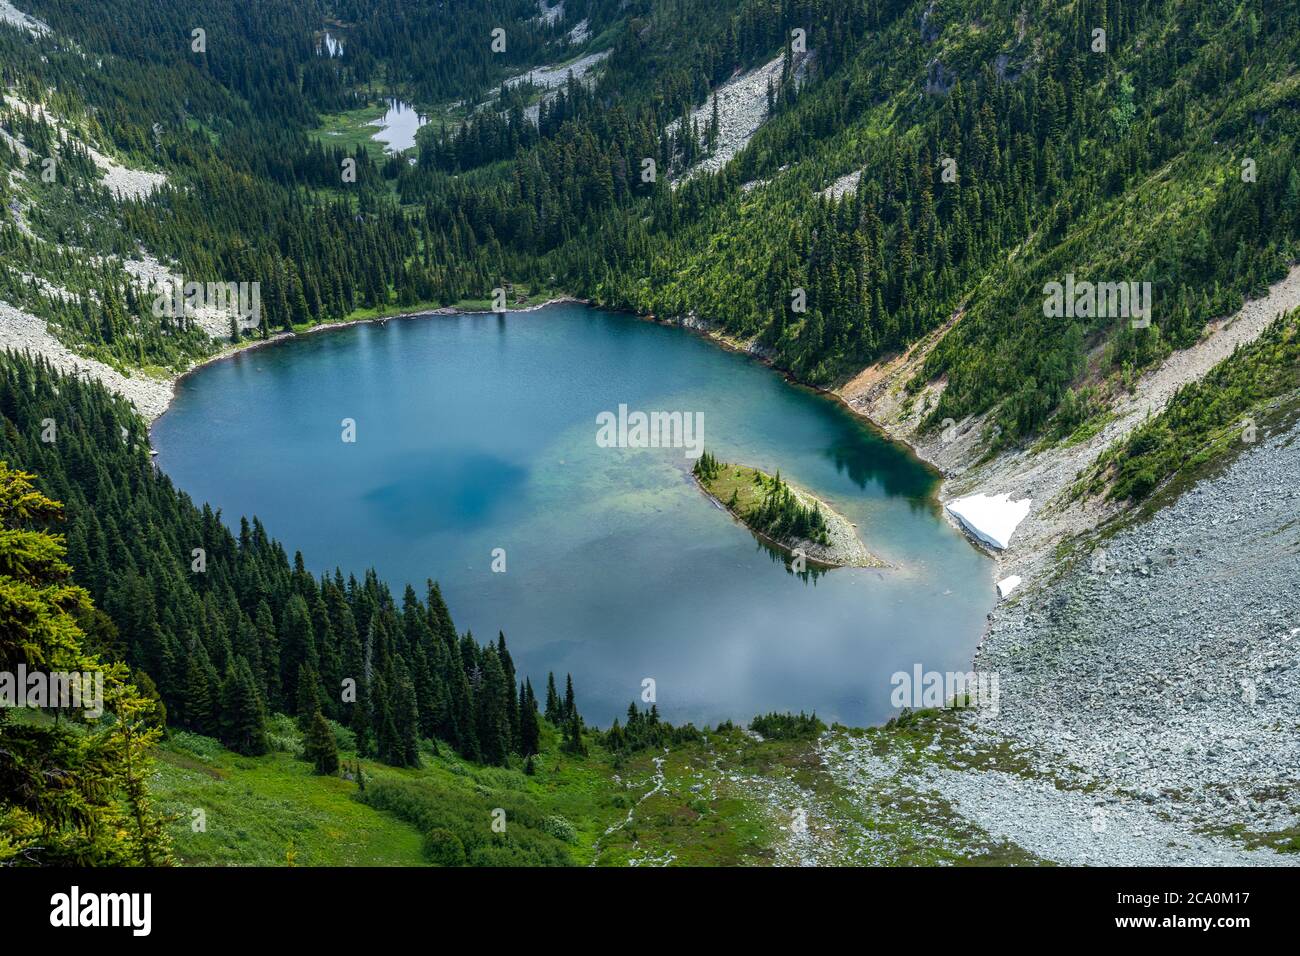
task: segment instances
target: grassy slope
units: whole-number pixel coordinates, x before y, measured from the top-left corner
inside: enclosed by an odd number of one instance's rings
[[[756,475],[770,482],[772,476],[750,467],[738,464],[720,463],[717,477],[710,479],[699,479],[703,487],[725,504],[729,504],[734,493],[736,497],[736,513],[740,516],[747,514],[751,509],[761,506],[764,499],[764,490],[755,479]]]
[[[419,770],[400,770],[362,761],[369,785],[402,779],[482,816],[484,829],[489,828],[492,807],[527,804],[542,815],[562,817],[573,827],[567,850],[574,865],[768,865],[807,861],[832,864],[999,865],[1041,862],[1021,849],[985,835],[904,775],[929,765],[951,765],[959,732],[951,714],[922,713],[890,727],[848,731],[838,727],[823,739],[764,740],[734,727],[706,733],[703,740],[662,751],[647,750],[620,760],[589,739],[589,755],[576,758],[559,750],[559,736],[547,726],[535,775],[525,775],[520,768],[481,768],[451,756],[426,754]],[[208,739],[178,732],[159,748],[153,791],[161,808],[176,816],[171,828],[179,861],[191,865],[425,865],[421,834],[414,825],[357,801],[355,782],[311,775],[307,765],[286,751],[252,759],[234,754]],[[822,754],[863,745],[905,770],[853,785],[828,769]],[[977,756],[978,765],[1019,772],[1010,753],[990,752]],[[806,813],[813,850],[801,849],[791,824],[795,811]],[[206,832],[194,833],[191,824],[196,807],[206,810]]]
[[[620,763],[596,746],[588,757],[576,758],[559,750],[557,734],[550,733],[533,777],[518,768],[490,768],[467,763],[443,748],[440,756],[425,755],[419,770],[401,770],[362,760],[369,787],[381,781],[404,780],[481,809],[484,829],[489,828],[494,807],[526,801],[543,814],[563,817],[575,830],[568,849],[573,862],[622,865],[647,855],[646,847],[670,847],[680,862],[720,865],[763,861],[767,838],[757,809],[730,795],[702,801],[679,782],[697,773],[701,755],[693,745],[667,757],[666,776],[678,784],[639,803],[641,797],[654,788],[655,754],[646,751]],[[354,781],[313,776],[308,765],[287,752],[253,758],[236,755],[209,739],[179,732],[159,748],[154,792],[161,808],[175,817],[171,830],[180,862],[197,865],[425,865],[421,834],[414,825],[357,801]],[[192,831],[193,810],[205,810],[207,832]],[[633,823],[620,828],[635,807]]]
[[[376,812],[351,798],[355,785],[341,778],[312,777],[308,764],[284,753],[249,759],[225,750],[208,739],[180,735],[159,748],[158,776],[152,784],[161,809],[177,817],[171,829],[178,859],[189,865],[283,865],[291,859],[298,865],[422,865],[421,836],[415,829],[389,815]],[[206,831],[193,831],[193,810],[202,809],[206,816]]]

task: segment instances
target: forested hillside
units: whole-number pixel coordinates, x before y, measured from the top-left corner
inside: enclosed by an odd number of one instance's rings
[[[156,701],[132,684],[125,664],[88,652],[80,625],[94,613],[86,592],[70,581],[62,540],[47,529],[64,517],[61,505],[39,492],[30,474],[13,470],[0,460],[0,663],[5,673],[4,706],[0,708],[0,865],[163,865],[171,861],[169,843],[162,820],[150,804],[148,778],[151,768],[150,748],[161,737],[162,715]],[[55,718],[31,724],[14,716],[14,676],[28,669],[72,675],[99,673],[97,691],[85,684],[79,691],[84,709],[100,711],[94,729],[79,734],[70,723],[81,715],[64,700],[45,700]],[[18,692],[25,696],[31,684],[22,679]],[[69,721],[60,721],[65,706]]]
[[[543,705],[512,666],[503,640],[483,646],[456,631],[434,584],[422,601],[409,587],[399,607],[381,582],[312,578],[252,519],[233,536],[210,511],[193,506],[149,461],[140,418],[100,385],[53,373],[32,360],[0,354],[0,666],[104,670],[107,713],[93,721],[73,709],[54,712],[0,708],[0,865],[559,865],[579,863],[729,865],[807,862],[770,790],[803,778],[826,726],[813,715],[756,715],[749,732],[727,723],[704,731],[665,723],[655,709],[635,706],[603,732],[582,725],[572,682],[547,681]],[[900,801],[887,808],[851,800],[851,782],[818,776],[813,811],[835,820],[836,841],[818,851],[827,862],[1032,862],[1033,857],[924,802]],[[916,763],[915,732],[938,733],[946,724],[930,719],[842,737],[845,746],[897,747],[901,759]],[[885,818],[892,834],[885,856],[868,834]],[[355,699],[339,693],[352,672],[359,674]],[[39,477],[12,468],[41,467]]]
[[[237,13],[227,4],[31,2],[32,13],[52,25],[47,39],[0,29],[4,80],[26,103],[41,102],[105,151],[167,174],[166,186],[136,200],[117,203],[90,187],[94,173],[69,145],[56,182],[0,183],[7,204],[29,210],[30,229],[4,226],[5,249],[72,296],[48,294],[9,271],[6,301],[47,314],[67,343],[117,364],[173,365],[204,349],[201,342],[149,315],[125,276],[49,249],[78,235],[87,246],[127,257],[135,245],[178,265],[188,278],[261,282],[266,331],[345,317],[358,310],[481,299],[502,282],[545,285],[659,315],[694,313],[761,347],[807,382],[828,386],[962,313],[925,363],[924,376],[947,382],[931,421],[997,408],[1004,442],[1040,430],[1066,397],[1070,416],[1087,415],[1095,391],[1196,340],[1205,322],[1262,289],[1294,255],[1300,202],[1295,119],[1296,10],[1197,0],[1054,2],[662,2],[569,4],[563,25],[590,21],[580,43],[528,4],[263,3]],[[683,122],[723,79],[777,57],[786,63],[768,92],[768,119],[731,165],[676,186],[674,177],[717,147],[715,122]],[[431,113],[415,164],[325,145],[310,133],[322,117],[382,94],[406,95]],[[1069,273],[1102,281],[1153,282],[1153,325],[1142,330],[1101,318],[1043,319],[1042,286]],[[527,81],[493,98],[503,78],[587,52],[609,54],[592,76],[539,98]],[[0,125],[40,155],[53,134],[10,100]],[[319,33],[328,26],[344,39],[342,56],[319,56]],[[795,43],[809,50],[802,83],[792,82]],[[505,30],[505,51],[490,50],[493,23]],[[192,51],[191,30],[205,29],[205,52]],[[347,158],[358,163],[353,183],[339,174]]]

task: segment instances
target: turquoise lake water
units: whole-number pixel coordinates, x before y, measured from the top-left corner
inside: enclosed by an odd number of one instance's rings
[[[301,549],[309,569],[358,574],[373,565],[399,598],[406,583],[438,579],[458,627],[485,641],[503,629],[517,666],[542,691],[547,671],[572,672],[583,716],[605,727],[653,680],[659,710],[673,722],[742,719],[773,710],[806,710],[851,725],[876,723],[892,715],[890,674],[913,669],[966,671],[993,599],[990,565],[941,516],[932,494],[937,479],[903,449],[884,440],[833,400],[787,383],[773,371],[682,330],[565,303],[525,313],[417,317],[306,335],[209,365],[181,381],[173,406],[152,430],[161,467],[197,501],[208,501],[237,527],[239,514],[257,515],[290,552]],[[629,410],[702,412],[706,447],[720,458],[775,471],[816,493],[856,524],[867,546],[891,568],[834,570],[810,581],[796,576],[696,489],[682,448],[602,448],[596,442],[598,413]],[[356,421],[356,442],[343,442],[343,418]],[[494,549],[504,550],[505,573],[492,571]]]

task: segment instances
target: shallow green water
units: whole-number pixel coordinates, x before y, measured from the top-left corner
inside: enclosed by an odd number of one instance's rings
[[[659,710],[673,721],[743,719],[771,710],[815,710],[826,719],[861,725],[889,717],[890,675],[920,662],[926,670],[966,670],[993,598],[989,565],[941,516],[931,497],[935,478],[903,450],[883,440],[832,400],[786,383],[777,373],[680,330],[576,305],[556,305],[530,313],[422,317],[308,335],[208,366],[183,381],[172,408],[153,429],[161,465],[183,490],[231,515],[254,514],[314,571],[377,569],[399,596],[405,583],[439,579],[458,626],[485,640],[504,629],[517,665],[541,690],[547,670],[573,673],[583,715],[603,725],[641,697],[644,679],[653,679]],[[887,570],[838,569],[810,582],[796,577],[695,488],[681,448],[604,448],[596,443],[598,413],[631,410],[701,412],[706,446],[721,458],[775,471],[811,490],[857,524],[868,548],[894,566]],[[356,443],[341,440],[344,418],[356,420]],[[505,573],[491,570],[497,548],[505,550]]]

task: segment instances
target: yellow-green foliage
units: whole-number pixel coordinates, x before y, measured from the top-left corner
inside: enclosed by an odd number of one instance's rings
[[[152,725],[155,703],[137,693],[123,664],[106,664],[82,650],[83,631],[78,623],[94,610],[85,591],[70,583],[63,539],[45,529],[62,518],[62,507],[35,489],[32,475],[12,470],[0,461],[0,669],[13,673],[19,666],[48,673],[102,674],[105,714],[93,723],[77,724],[70,719],[52,722],[44,711],[20,719],[0,707],[0,864],[91,865],[159,865],[170,861],[169,845],[160,820],[152,809],[145,781],[152,770],[148,750],[160,734]]]

